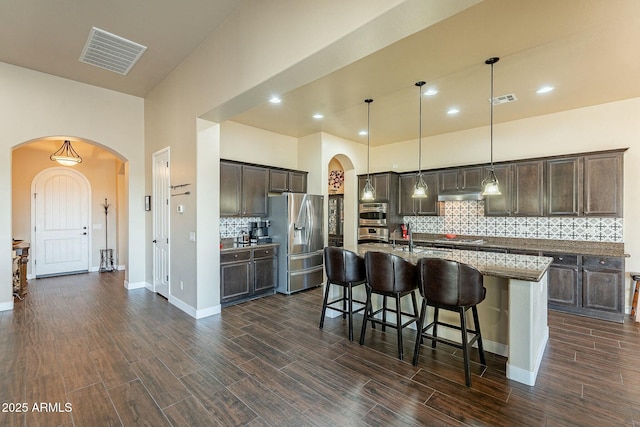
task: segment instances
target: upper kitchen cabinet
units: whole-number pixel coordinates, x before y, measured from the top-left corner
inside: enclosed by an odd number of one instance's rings
[[[542,216],[544,209],[544,161],[539,161],[494,165],[495,174],[498,179],[501,195],[485,196],[485,215],[490,216]]]
[[[562,158],[546,160],[546,193],[547,199],[546,214],[550,216],[575,216],[579,215],[580,211],[581,194],[580,189],[581,163],[579,157],[571,157],[567,158]]]
[[[267,216],[268,179],[268,169],[262,167],[246,165],[230,162],[220,161],[220,216]]]
[[[546,215],[553,216],[583,216],[606,217],[622,217],[623,199],[623,151],[588,154],[583,156],[563,157],[546,160],[546,196],[547,202]]]
[[[480,166],[476,167],[462,168],[457,169],[447,170],[440,172],[439,181],[439,187],[440,191],[471,190],[480,190],[482,181],[484,178],[484,168]]]
[[[584,206],[583,213],[585,216],[608,217],[622,217],[623,183],[623,152],[608,153],[588,155],[584,156]]]
[[[395,192],[398,187],[398,174],[391,172],[370,174],[372,184],[375,190],[375,201],[380,202],[388,202],[393,201],[396,196]],[[367,175],[358,175],[358,191],[359,197],[361,197],[367,179]]]
[[[269,169],[269,191],[278,193],[285,192],[306,193],[307,187],[307,172],[293,171],[274,169]]]
[[[438,194],[438,172],[423,172],[423,178],[428,187],[427,198],[412,198],[416,179],[416,173],[404,174],[399,176],[399,198],[398,213],[401,215],[439,215],[439,206],[437,198]]]

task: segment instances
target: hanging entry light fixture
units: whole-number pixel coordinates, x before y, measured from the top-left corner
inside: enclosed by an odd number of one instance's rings
[[[418,155],[419,167],[418,172],[416,176],[416,180],[413,193],[411,198],[427,198],[428,187],[422,176],[421,164],[422,150],[422,87],[427,82],[423,81],[420,81],[415,83],[419,90],[419,136],[418,140],[419,150],[419,157]]]
[[[499,57],[491,57],[484,62],[491,67],[490,102],[490,133],[491,155],[491,161],[489,175],[483,180],[482,184],[483,190],[482,195],[486,196],[497,195],[501,195],[499,187],[499,182],[495,174],[493,159],[493,112],[494,98],[493,94],[494,72],[494,64],[499,61]]]
[[[361,196],[361,200],[366,201],[370,201],[375,200],[375,189],[371,183],[370,170],[370,119],[370,106],[374,99],[365,99],[364,102],[367,103],[367,176],[365,185]]]
[[[62,165],[67,166],[73,166],[77,164],[82,162],[82,158],[80,156],[73,148],[69,140],[65,140],[62,146],[56,151],[50,155],[50,160],[55,161]]]

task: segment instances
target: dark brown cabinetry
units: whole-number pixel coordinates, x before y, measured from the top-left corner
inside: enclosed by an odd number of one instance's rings
[[[269,192],[286,192],[305,193],[307,188],[307,173],[305,172],[270,169],[269,172]]]
[[[584,157],[584,208],[583,212],[585,216],[610,217],[622,217],[622,193],[623,171],[623,160],[622,153],[615,152],[613,153],[599,154],[589,155]]]
[[[580,211],[581,194],[580,189],[581,163],[579,157],[571,157],[567,158],[550,159],[546,161],[546,185],[547,201],[546,214],[550,216],[575,216],[579,215]]]
[[[223,305],[248,299],[267,294],[271,294],[275,292],[278,277],[277,258],[277,247],[269,247],[267,248],[249,248],[221,254],[220,266],[221,300]]]
[[[242,167],[240,164],[220,162],[220,216],[238,216],[241,212],[242,171]]]
[[[220,216],[267,216],[268,176],[268,170],[264,168],[233,163],[220,162]]]
[[[545,254],[545,256],[551,256],[554,260],[548,270],[548,304],[550,309],[583,315],[613,321],[622,322],[624,317],[624,258],[618,257],[606,257],[584,256],[572,254]]]
[[[477,167],[472,167],[449,170],[440,172],[439,181],[439,187],[440,191],[469,190],[480,190],[482,181],[484,178],[484,168],[479,166]]]
[[[370,174],[371,182],[375,190],[375,201],[384,202],[395,202],[394,198],[398,196],[395,191],[398,187],[398,175],[395,173],[390,172],[384,173]],[[368,175],[358,175],[358,181],[359,197],[361,198],[366,181]]]
[[[399,175],[399,193],[398,213],[401,215],[439,215],[439,204],[437,199],[438,195],[438,172],[428,172],[423,174],[423,179],[428,187],[427,198],[416,199],[412,197],[416,180],[416,173]]]
[[[542,216],[544,203],[543,187],[544,177],[544,163],[540,161],[532,161],[495,165],[494,170],[500,184],[501,195],[485,197],[485,215],[490,216]]]

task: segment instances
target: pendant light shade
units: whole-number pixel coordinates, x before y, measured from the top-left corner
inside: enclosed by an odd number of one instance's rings
[[[370,106],[374,99],[365,99],[364,102],[367,103],[367,176],[365,185],[361,196],[361,200],[366,201],[371,201],[375,200],[375,189],[371,183],[370,170],[370,131]]]
[[[491,57],[484,62],[486,64],[491,66],[490,93],[490,134],[491,156],[491,164],[489,174],[482,182],[483,191],[482,196],[502,195],[499,188],[499,182],[495,174],[493,159],[493,112],[494,98],[493,94],[494,74],[493,72],[494,64],[499,61],[499,57]]]
[[[73,166],[77,164],[82,162],[82,158],[80,156],[73,148],[69,140],[65,140],[62,146],[55,152],[50,156],[50,160],[55,161],[62,165],[67,166]]]
[[[421,169],[422,145],[422,86],[426,84],[423,80],[415,83],[419,90],[419,136],[418,140],[419,150],[419,157],[418,155],[419,166],[413,193],[411,198],[427,198],[428,187],[426,183],[423,178]]]

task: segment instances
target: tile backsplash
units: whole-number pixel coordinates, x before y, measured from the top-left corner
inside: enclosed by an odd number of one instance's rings
[[[238,236],[243,231],[249,232],[249,223],[256,221],[263,221],[265,218],[253,217],[243,217],[239,218],[221,217],[219,221],[219,229],[221,238],[233,238]]]
[[[484,201],[447,201],[445,205],[445,216],[407,216],[403,219],[405,223],[410,223],[414,232],[439,234],[452,233],[464,235],[522,238],[606,242],[623,242],[623,218],[565,217],[484,217]]]

